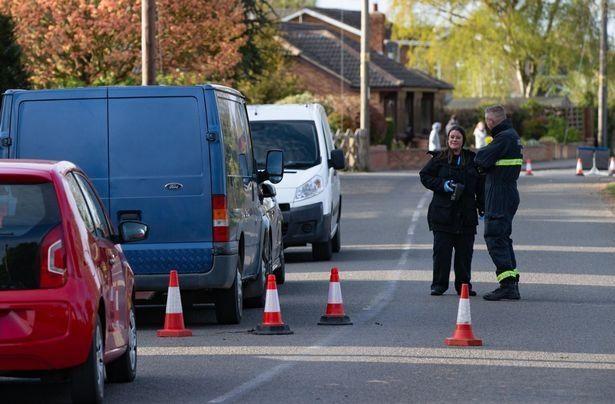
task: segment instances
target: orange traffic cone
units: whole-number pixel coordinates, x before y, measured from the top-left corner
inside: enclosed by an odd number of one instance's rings
[[[265,306],[263,316],[263,322],[255,328],[254,334],[265,335],[276,335],[293,334],[288,325],[284,324],[281,313],[277,291],[275,275],[268,275]]]
[[[462,288],[458,310],[456,328],[452,337],[444,339],[447,346],[482,346],[482,340],[476,338],[473,334],[471,323],[470,303],[469,296],[469,288],[468,284],[462,284]]]
[[[608,170],[608,174],[609,176],[613,176],[615,173],[615,157],[611,157],[610,160],[610,162]]]
[[[177,271],[171,270],[167,298],[167,302],[164,328],[157,331],[157,337],[181,337],[192,336],[192,331],[184,327],[184,322]]]
[[[579,176],[584,176],[582,164],[581,158],[579,158],[577,159],[576,170],[576,175]]]
[[[353,324],[349,317],[345,314],[339,278],[338,268],[331,268],[330,279],[328,294],[328,300],[325,315],[321,316],[318,325],[351,325]]]
[[[529,158],[526,163],[526,167],[525,174],[528,176],[532,176],[533,174],[532,168],[531,161]]]

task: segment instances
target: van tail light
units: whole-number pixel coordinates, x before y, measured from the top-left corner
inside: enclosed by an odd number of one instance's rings
[[[40,278],[40,288],[44,289],[51,288],[57,288],[61,287],[66,283],[67,275],[66,254],[63,242],[63,232],[60,224],[51,230],[45,237],[42,242],[40,255],[41,259]]]
[[[229,216],[227,206],[226,195],[212,195],[213,227],[213,242],[225,242],[229,241]]]

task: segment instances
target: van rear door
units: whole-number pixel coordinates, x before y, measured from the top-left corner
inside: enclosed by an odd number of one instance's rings
[[[86,89],[13,92],[11,131],[12,143],[9,154],[10,158],[57,160],[67,160],[76,164],[89,176],[103,201],[108,205],[109,185],[108,181],[107,94],[107,88],[92,88]]]
[[[136,274],[153,274],[168,273],[170,269],[176,269],[181,273],[208,272],[212,265],[212,240],[211,179],[208,142],[206,138],[205,110],[203,90],[198,87],[136,87],[130,88],[109,88],[109,141],[111,216],[116,225],[122,220],[129,219],[141,220],[150,227],[148,241],[124,246],[124,250]]]

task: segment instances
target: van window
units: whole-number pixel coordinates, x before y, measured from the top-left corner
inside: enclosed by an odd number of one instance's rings
[[[253,160],[252,145],[248,127],[246,114],[244,105],[218,95],[218,107],[222,132],[224,139],[225,156],[227,163],[227,175],[239,176],[243,177],[245,181],[249,182],[252,176],[253,170]]]
[[[331,130],[326,113],[323,111],[321,111],[321,120],[323,129],[323,133],[327,150],[327,155],[329,159],[331,156],[331,152],[334,148],[332,136],[333,136],[332,130]]]
[[[35,289],[39,287],[40,259],[40,246],[46,234],[52,229],[61,223],[60,214],[54,188],[51,183],[29,184],[8,183],[0,182],[0,290]]]
[[[251,121],[250,126],[254,143],[254,152],[257,163],[259,169],[264,169],[266,160],[267,151],[273,149],[281,149],[284,153],[284,166],[287,168],[308,168],[320,164],[320,155],[316,127],[313,121],[290,121]]]

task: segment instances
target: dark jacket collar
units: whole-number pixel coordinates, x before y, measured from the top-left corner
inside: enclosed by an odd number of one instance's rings
[[[492,129],[491,132],[493,136],[497,136],[497,135],[505,130],[510,129],[512,128],[512,124],[511,119],[507,118],[499,124]]]

